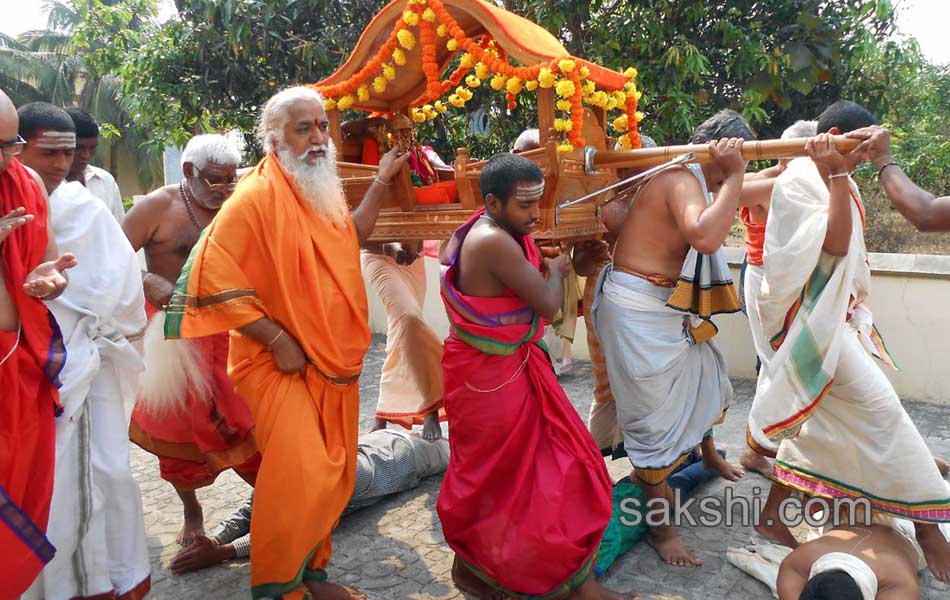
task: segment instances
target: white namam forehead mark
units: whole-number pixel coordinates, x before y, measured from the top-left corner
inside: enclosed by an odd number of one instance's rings
[[[545,185],[543,181],[539,183],[531,185],[524,185],[520,187],[517,187],[514,196],[517,201],[533,201],[539,199],[543,194]]]
[[[74,132],[44,131],[32,139],[29,143],[37,147],[45,149],[75,149],[76,145],[76,136]]]

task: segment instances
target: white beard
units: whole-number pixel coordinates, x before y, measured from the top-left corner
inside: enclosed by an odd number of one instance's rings
[[[305,154],[314,148],[309,148],[300,156],[294,155],[293,151],[283,148],[277,151],[277,158],[294,181],[303,197],[306,199],[318,216],[326,219],[336,226],[345,226],[349,210],[337,170],[336,149],[331,141],[326,147],[319,147],[327,153],[312,164],[304,160]]]

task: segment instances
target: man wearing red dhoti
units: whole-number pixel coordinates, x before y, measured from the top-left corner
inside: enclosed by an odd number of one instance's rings
[[[553,317],[562,303],[562,280],[570,267],[567,255],[547,260],[548,280],[542,278],[540,253],[529,234],[539,215],[538,203],[544,190],[543,173],[533,162],[509,153],[492,158],[484,167],[478,184],[487,205],[456,231],[443,256],[442,295],[452,326],[443,355],[445,406],[450,428],[450,463],[437,504],[445,538],[456,554],[452,578],[459,588],[480,598],[620,598],[599,586],[590,575],[602,537],[611,515],[611,482],[595,442],[556,379],[550,359],[539,343],[543,330],[538,320]]]
[[[0,90],[0,267],[0,387],[3,391],[3,400],[0,404],[0,567],[0,591],[17,598],[32,582],[54,555],[55,549],[45,536],[52,494],[55,450],[55,413],[60,409],[57,377],[65,362],[65,348],[56,322],[40,299],[51,299],[62,293],[67,283],[62,271],[75,265],[75,259],[69,254],[51,262],[57,255],[56,245],[49,234],[48,209],[42,182],[15,159],[25,144],[18,135],[19,118],[8,97]]]
[[[185,519],[177,541],[184,547],[196,539],[205,540],[202,508],[195,493],[198,488],[210,486],[221,472],[231,468],[253,486],[261,460],[254,437],[254,420],[246,403],[236,392],[227,372],[229,336],[225,331],[207,337],[185,340],[164,340],[166,308],[177,280],[200,234],[214,218],[234,189],[241,152],[223,135],[197,135],[188,142],[182,154],[183,181],[163,187],[142,198],[129,212],[121,224],[134,250],[144,249],[148,269],[143,277],[149,321],[144,343],[145,367],[129,432],[130,440],[159,458],[160,477],[172,484],[182,501]]]

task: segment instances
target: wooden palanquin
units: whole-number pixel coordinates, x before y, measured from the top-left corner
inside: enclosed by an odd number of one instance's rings
[[[534,234],[537,240],[560,241],[593,237],[603,232],[596,203],[585,203],[560,211],[559,223],[555,223],[555,205],[600,189],[616,180],[616,171],[612,166],[585,173],[582,148],[560,153],[554,129],[555,109],[555,89],[538,88],[538,118],[542,147],[522,154],[538,164],[544,170],[546,187],[541,204],[541,221]],[[477,182],[484,161],[470,157],[467,148],[459,148],[455,157],[453,170],[439,173],[439,180],[454,180],[458,193],[457,203],[420,206],[413,191],[408,167],[389,191],[370,241],[377,242],[405,240],[446,239],[483,203]],[[481,0],[444,0],[445,7],[469,37],[489,34],[512,58],[527,66],[571,56],[554,36],[536,24]],[[383,93],[355,103],[352,109],[368,113],[408,115],[425,94],[426,78],[422,68],[422,44],[417,44],[414,49],[405,51],[407,61]],[[338,149],[339,167],[350,206],[357,206],[375,178],[377,167],[359,163],[360,138],[343,136],[340,111],[334,108],[328,111],[332,139]],[[347,62],[337,72],[315,86],[329,86],[345,81],[359,71],[386,41],[407,5],[407,0],[397,0],[384,7],[366,28]],[[602,150],[613,144],[606,136],[605,112],[598,108],[586,108],[582,135],[587,145]],[[590,69],[590,78],[603,90],[621,90],[629,79],[622,74],[574,57],[577,63]],[[437,61],[443,73],[456,53],[448,50],[443,41],[438,44]]]

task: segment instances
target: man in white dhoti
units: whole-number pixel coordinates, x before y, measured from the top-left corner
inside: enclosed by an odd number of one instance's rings
[[[67,112],[46,103],[32,103],[19,109],[21,135],[28,141],[21,161],[38,172],[49,187],[53,234],[59,247],[75,255],[80,265],[70,271],[70,285],[63,295],[47,304],[59,323],[67,350],[67,361],[61,376],[60,398],[65,410],[56,420],[56,463],[48,535],[57,552],[23,598],[53,600],[95,596],[136,599],[145,596],[151,585],[140,490],[130,471],[128,431],[131,407],[142,362],[133,342],[145,328],[144,298],[137,259],[125,236],[106,206],[78,182],[64,183],[75,144],[75,127]]]
[[[764,249],[764,277],[758,299],[758,313],[764,335],[771,341],[749,418],[748,444],[761,454],[776,456],[771,492],[756,530],[765,537],[793,547],[797,544],[780,519],[780,505],[795,489],[817,497],[867,499],[873,510],[916,521],[918,539],[933,573],[940,581],[950,581],[950,548],[935,524],[950,521],[950,494],[927,446],[901,404],[894,389],[871,357],[893,366],[866,305],[870,289],[870,271],[864,239],[864,211],[859,192],[848,174],[865,159],[862,154],[839,155],[830,135],[820,135],[807,143],[808,158],[793,160],[776,182],[772,196]],[[855,103],[840,101],[819,116],[818,133],[837,134],[873,124],[873,116]]]
[[[612,260],[599,275],[591,310],[594,327],[604,353],[609,382],[615,401],[625,449],[634,467],[634,475],[649,501],[663,500],[668,510],[675,510],[673,494],[665,478],[700,444],[706,467],[733,481],[743,474],[715,451],[711,428],[723,419],[733,394],[723,355],[710,339],[717,330],[709,319],[715,314],[739,311],[739,301],[720,247],[732,227],[742,189],[746,163],[741,156],[742,141],[753,135],[739,114],[725,110],[701,125],[691,141],[709,144],[714,161],[703,165],[675,166],[655,176],[639,190],[620,230]],[[663,524],[652,527],[649,540],[665,561],[676,566],[698,565],[702,562],[684,544],[668,519]]]
[[[411,429],[413,425],[423,424],[423,438],[430,441],[441,438],[440,413],[444,414],[443,408],[442,342],[424,321],[423,310],[426,288],[426,274],[421,242],[366,245],[361,253],[361,266],[385,307],[387,318],[386,360],[383,366],[380,378],[375,430],[385,429],[389,422]]]

